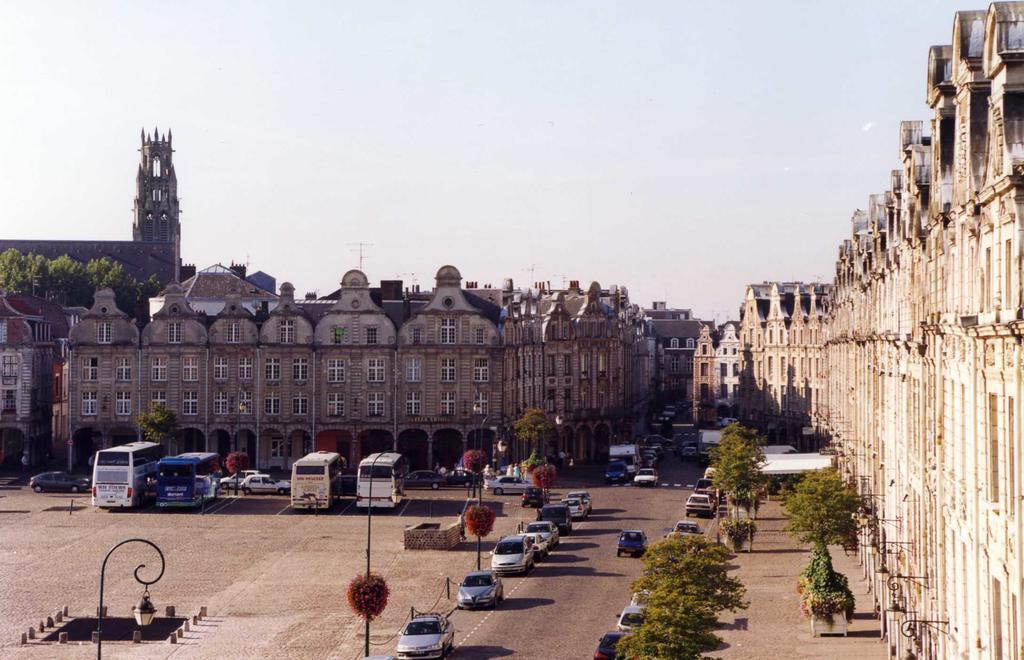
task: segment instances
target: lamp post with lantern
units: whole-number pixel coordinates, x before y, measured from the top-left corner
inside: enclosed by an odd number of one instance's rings
[[[105,573],[107,562],[116,549],[130,543],[141,543],[152,547],[158,554],[161,562],[160,571],[153,580],[145,580],[139,575],[140,570],[145,568],[147,564],[139,564],[134,571],[134,579],[145,587],[143,593],[138,604],[133,607],[133,614],[138,625],[144,627],[150,624],[155,616],[156,609],[151,600],[148,587],[161,579],[165,569],[165,561],[163,553],[157,545],[147,539],[139,538],[130,538],[116,544],[109,550],[102,563],[99,590],[99,607],[97,613],[96,641],[97,645],[97,660],[102,660],[102,624],[104,612],[104,597]]]

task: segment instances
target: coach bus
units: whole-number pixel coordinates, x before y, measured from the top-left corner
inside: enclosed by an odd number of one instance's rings
[[[190,452],[171,457],[165,457],[159,461],[156,480],[157,494],[156,506],[161,508],[178,507],[197,507],[218,497],[221,474],[220,456],[216,453]]]
[[[147,493],[149,483],[155,479],[159,461],[164,455],[164,447],[156,443],[140,441],[100,450],[95,455],[93,464],[92,487],[92,505],[101,508],[130,508],[142,504]]]
[[[298,509],[329,509],[336,498],[340,497],[342,485],[341,472],[342,466],[340,454],[334,452],[318,451],[309,454],[293,463],[291,482],[291,507]]]
[[[362,508],[396,508],[401,501],[404,494],[404,476],[407,470],[407,461],[403,454],[388,452],[369,455],[359,463],[356,506]]]

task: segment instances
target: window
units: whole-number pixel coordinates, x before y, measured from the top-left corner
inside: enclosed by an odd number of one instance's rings
[[[332,358],[327,360],[327,382],[332,383],[343,383],[345,380],[345,360]]]
[[[7,339],[7,324],[6,320],[0,320],[0,343],[6,343]]]
[[[7,413],[12,413],[16,412],[16,390],[3,390],[2,397],[2,412]]]
[[[213,374],[214,380],[223,381],[228,378],[228,362],[227,357],[215,357],[213,363]]]
[[[720,397],[724,398],[728,396],[728,387],[726,384],[722,383],[721,385],[720,383]]]
[[[198,414],[198,391],[184,391],[182,394],[182,415],[193,416]]]
[[[442,344],[456,344],[456,320],[453,318],[446,318],[440,320],[440,335],[439,342]]]
[[[371,417],[379,417],[384,415],[384,392],[369,392],[367,395],[367,415]]]
[[[308,414],[308,398],[303,394],[299,394],[292,397],[292,415],[304,415]]]
[[[112,324],[109,322],[101,322],[97,324],[97,343],[102,344],[108,344],[112,343]]]
[[[385,358],[369,358],[367,361],[367,382],[376,383],[381,383],[385,381]]]
[[[703,344],[701,348],[701,354],[705,356],[709,354],[709,347],[707,344]]]
[[[686,348],[692,349],[695,345],[695,340],[692,338],[687,338],[686,341]]]
[[[167,325],[168,333],[168,343],[177,344],[183,342],[183,335],[182,322],[178,321],[172,321]]]
[[[339,345],[343,343],[345,334],[345,328],[340,326],[335,326],[332,330],[332,337],[331,335],[332,344]]]
[[[365,330],[365,343],[368,345],[374,345],[378,344],[378,328],[374,327],[366,327]]]
[[[342,417],[345,413],[345,403],[344,394],[340,392],[330,392],[327,396],[327,415],[334,417]]]
[[[2,361],[2,378],[14,378],[17,376],[18,358],[16,355],[4,355]],[[90,380],[84,376],[86,375],[83,370],[83,380]],[[94,361],[97,359],[93,358],[91,359]]]
[[[186,382],[193,382],[198,381],[198,358],[193,356],[187,356],[182,358],[182,380]]]
[[[670,348],[673,349],[677,349],[680,347],[680,343],[679,338],[671,338],[670,343]]]
[[[418,383],[422,381],[422,360],[419,358],[411,358],[406,360],[406,381],[410,383]]]
[[[678,373],[680,366],[680,359],[678,355],[673,355],[670,359],[669,368],[670,372]]]
[[[98,358],[92,357],[83,359],[82,379],[84,381],[98,381]]]
[[[239,413],[245,415],[251,414],[252,409],[252,391],[242,390],[239,393]]]
[[[264,413],[267,415],[280,415],[280,398],[276,395],[269,395],[265,397],[264,404]]]
[[[160,390],[155,390],[151,392],[151,409],[156,406],[167,407],[167,396],[166,391]]]
[[[701,377],[707,377],[708,375],[708,365],[705,363],[701,363],[699,372]]]
[[[738,376],[739,374],[739,363],[737,362],[732,364],[732,375],[734,376]]]
[[[280,358],[267,358],[265,361],[265,379],[269,381],[276,381],[280,380],[281,374]]]
[[[308,358],[295,358],[292,362],[292,377],[293,381],[306,381],[308,378],[309,369]]]
[[[240,380],[252,380],[253,376],[253,357],[240,357],[239,359],[238,372],[239,370],[238,376]]]
[[[474,414],[481,415],[488,415],[488,394],[484,392],[476,392],[474,397],[473,410]]]
[[[240,324],[239,322],[232,322],[228,324],[227,339],[227,343],[240,343],[241,339]]]
[[[422,413],[422,394],[418,391],[408,391],[406,398],[406,414],[410,416],[421,415]]]
[[[455,358],[442,358],[440,366],[440,382],[447,383],[454,383],[456,380],[457,371]]]
[[[555,391],[556,390],[552,389],[547,390],[546,403],[546,409],[551,412],[555,411],[556,406],[555,395]]]
[[[127,416],[131,415],[131,393],[127,391],[117,391],[115,397],[116,415],[121,416]]]
[[[418,327],[410,329],[410,336],[412,344],[421,344],[423,340],[422,334],[422,328]]]
[[[279,321],[278,330],[278,339],[281,344],[291,344],[295,342],[295,323],[294,319],[283,319]]]
[[[719,367],[720,376],[721,378],[725,378],[728,374],[728,365],[724,363],[720,363]]]
[[[456,414],[456,397],[455,392],[442,392],[440,396],[440,414],[450,416]]]
[[[562,370],[563,375],[570,376],[572,375],[572,356],[567,354],[563,356],[563,366],[562,364],[563,372]]]
[[[1015,463],[1016,458],[1015,451],[1016,438],[1015,437],[1015,409],[1013,397],[1007,397],[1006,431],[1008,454],[1007,467],[1008,511],[1010,515],[1015,515],[1016,503],[1016,489],[1015,480],[1016,476]]]
[[[581,357],[581,370],[580,368],[582,378],[587,378],[590,370],[590,354],[583,354]],[[675,359],[678,363],[678,358],[672,358]]]
[[[486,358],[475,358],[473,368],[473,378],[474,382],[488,382],[489,378],[489,360]]]
[[[485,329],[482,327],[478,327],[474,329],[474,343],[478,345],[485,345],[486,336]]]
[[[126,357],[116,358],[115,376],[117,381],[126,382],[131,380],[131,359]]]
[[[1000,497],[1000,464],[1001,460],[998,430],[998,396],[994,394],[988,394],[988,424],[989,466],[989,500],[994,503],[998,502]]]
[[[555,375],[555,355],[547,355],[546,358],[546,375],[551,376]]]
[[[97,405],[97,393],[93,391],[82,392],[82,415],[89,416],[93,416],[97,414],[96,403]]]
[[[708,399],[709,395],[709,388],[707,383],[700,383],[700,400],[704,400]]]
[[[604,353],[599,353],[597,357],[597,367],[599,376],[604,376],[606,372],[606,357]]]
[[[219,415],[226,415],[228,412],[228,396],[226,392],[222,391],[217,391],[214,396],[214,414]]]

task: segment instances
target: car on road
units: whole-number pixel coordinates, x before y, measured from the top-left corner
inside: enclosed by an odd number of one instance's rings
[[[513,535],[500,538],[491,555],[491,569],[498,574],[515,573],[528,574],[534,567],[536,559],[534,553],[533,541],[530,537],[523,535]]]
[[[550,502],[550,497],[547,491],[541,488],[530,486],[522,492],[521,507],[530,507],[539,508]]]
[[[407,623],[400,636],[396,650],[397,657],[401,660],[406,660],[430,658],[444,658],[454,649],[454,625],[445,615],[436,613],[417,615]]]
[[[617,544],[617,557],[621,557],[623,553],[636,557],[644,554],[647,548],[648,541],[645,533],[641,530],[634,529],[632,530],[624,530],[620,533]]]
[[[460,585],[457,597],[457,607],[461,609],[471,609],[479,607],[488,607],[495,608],[504,599],[503,584],[499,576],[492,571],[485,570],[471,572],[465,576]]]
[[[717,420],[717,425],[719,428],[723,428],[737,422],[738,420],[732,417],[724,417]]]
[[[702,494],[694,493],[689,496],[686,502],[685,507],[686,517],[693,515],[709,517],[714,517],[715,507],[712,497],[706,494]]]
[[[625,483],[628,475],[628,470],[624,461],[610,461],[607,466],[605,473],[605,483]]]
[[[649,590],[644,589],[633,593],[629,604],[632,606],[636,606],[645,607],[649,598],[650,594]]]
[[[645,468],[655,468],[659,461],[657,455],[652,451],[645,451],[641,453],[640,467]]]
[[[681,536],[699,536],[703,535],[699,525],[694,522],[686,520],[681,520],[676,523],[674,527],[666,536],[665,538]]]
[[[536,521],[527,524],[524,531],[531,534],[540,534],[546,538],[550,549],[557,547],[560,542],[560,534],[557,525],[549,521]]]
[[[568,507],[563,504],[548,504],[538,510],[537,521],[549,521],[557,526],[560,534],[565,535],[571,533],[573,526],[572,516]]]
[[[631,605],[624,608],[622,612],[617,617],[617,627],[619,631],[627,632],[641,625],[644,620],[644,606]]]
[[[613,631],[605,634],[599,639],[598,646],[593,656],[594,660],[617,660],[616,647],[620,640],[628,633],[623,631]]]
[[[540,532],[528,532],[524,531],[522,534],[530,538],[533,544],[535,561],[541,561],[547,558],[550,553],[551,548],[549,542],[550,536],[546,536]]]
[[[290,492],[291,486],[290,481],[286,480],[277,480],[268,475],[260,474],[247,476],[242,482],[241,489],[245,494],[262,493],[274,493],[282,495]]]
[[[72,475],[62,471],[50,471],[33,476],[29,481],[29,486],[33,491],[38,493],[46,491],[55,492],[67,492],[76,493],[89,491],[90,485],[90,479],[85,476]]]
[[[640,468],[633,480],[634,485],[639,486],[648,486],[646,487],[656,486],[658,482],[658,475],[655,469],[651,468]]]
[[[586,508],[581,500],[577,498],[564,498],[562,502],[568,509],[573,520],[582,519],[587,518],[587,513]]]
[[[680,459],[684,461],[697,461],[699,456],[698,446],[694,443],[683,444],[679,449],[677,453]]]
[[[259,470],[243,470],[235,475],[225,476],[220,479],[220,487],[223,491],[229,488],[234,488],[237,480],[239,490],[241,490],[241,485],[245,478],[255,475],[270,476]]]
[[[708,495],[714,498],[715,488],[711,479],[709,478],[702,478],[697,480],[694,489],[694,493]]]
[[[479,484],[480,477],[464,469],[455,469],[445,475],[445,484],[449,486],[465,486],[473,484],[474,476]]]
[[[490,490],[496,495],[501,495],[505,493],[522,493],[528,488],[533,487],[531,483],[520,478],[512,476],[501,476],[493,479],[485,480],[484,485],[485,490]]]
[[[593,510],[591,497],[589,491],[571,491],[566,494],[566,499],[573,498],[577,498],[581,500],[587,511],[588,516]]]
[[[429,470],[418,470],[406,474],[404,478],[404,484],[405,488],[418,489],[420,488],[438,490],[441,486],[445,484],[445,477],[436,472]]]

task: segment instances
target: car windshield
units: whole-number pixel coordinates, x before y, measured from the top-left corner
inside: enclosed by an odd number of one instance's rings
[[[522,554],[523,550],[522,544],[517,542],[502,542],[497,545],[493,554],[500,555]]]
[[[705,495],[690,495],[689,501],[696,503],[707,503],[710,499]]]
[[[698,531],[699,527],[695,524],[691,523],[681,523],[683,522],[677,524],[676,531],[687,532]]]
[[[565,506],[545,506],[540,513],[541,517],[545,519],[555,519],[564,518],[567,514],[567,510]]]
[[[462,586],[471,587],[481,587],[490,586],[493,582],[491,576],[486,574],[479,575],[471,575],[467,576]]]
[[[634,542],[638,542],[642,540],[642,535],[638,532],[623,532],[620,537],[620,540],[624,540]]]
[[[600,642],[600,646],[605,648],[610,647],[614,648],[622,637],[622,635],[617,633],[609,633],[604,635]]]
[[[608,470],[610,471],[617,470],[621,470],[625,468],[625,464],[622,462],[614,462],[608,464]]]
[[[434,635],[440,633],[440,626],[438,622],[434,621],[412,621],[407,625],[404,635]]]
[[[644,476],[653,476],[655,473],[653,469],[642,469],[639,471],[639,475]]]
[[[581,504],[580,500],[576,499],[566,499],[564,503],[568,506],[575,507],[581,506]]]
[[[546,533],[550,531],[549,525],[544,523],[531,523],[527,526],[526,531],[532,533]]]
[[[708,488],[712,487],[712,483],[711,479],[701,479],[697,481],[696,488]]]
[[[642,613],[627,613],[622,616],[622,622],[628,625],[633,626],[637,626],[643,623],[644,618]]]

